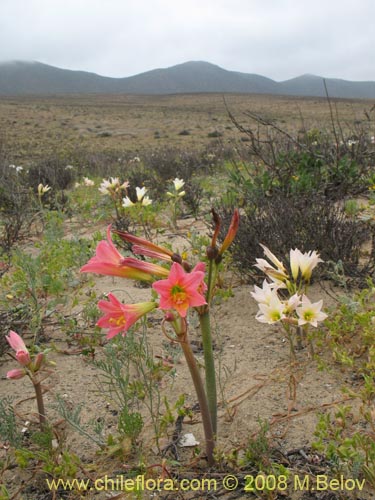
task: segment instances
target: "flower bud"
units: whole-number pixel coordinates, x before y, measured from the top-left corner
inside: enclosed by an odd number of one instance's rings
[[[215,259],[215,263],[218,265],[221,263],[222,259],[222,255],[219,254]]]
[[[237,233],[239,225],[239,213],[238,209],[236,209],[233,214],[232,218],[227,234],[221,247],[219,251],[220,255],[228,248],[233,241]]]
[[[176,262],[180,264],[182,264],[182,258],[179,254],[175,253],[173,253],[172,257],[171,255],[171,260],[174,262]]]
[[[190,272],[191,270],[191,266],[187,261],[183,261],[182,264],[182,266],[186,272]]]
[[[218,250],[216,247],[208,246],[206,249],[206,254],[209,260],[215,260],[218,255]]]
[[[24,350],[18,350],[16,353],[16,358],[19,363],[23,366],[27,366],[30,364],[31,360],[31,358],[29,352]]]
[[[34,372],[39,371],[44,360],[44,356],[45,357],[43,353],[38,353],[36,357],[35,358],[33,366],[33,370]]]
[[[23,369],[14,369],[9,371],[8,370],[6,377],[9,379],[19,379],[25,376],[26,375],[26,371]]]
[[[174,315],[171,311],[168,311],[165,313],[164,320],[168,322],[173,322],[175,320],[175,316]]]

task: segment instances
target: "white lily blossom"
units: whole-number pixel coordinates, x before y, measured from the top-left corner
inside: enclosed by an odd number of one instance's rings
[[[256,316],[256,318],[259,322],[271,324],[278,322],[285,318],[284,310],[285,306],[279,299],[275,294],[270,300],[269,304],[259,303],[259,310]]]
[[[124,199],[123,197],[122,206],[125,208],[127,208],[131,206],[134,206],[134,204],[127,195]]]
[[[285,314],[290,314],[296,310],[301,304],[301,298],[297,293],[293,295],[286,301],[284,311]]]
[[[300,257],[302,254],[300,250],[298,249],[291,249],[290,252],[290,266],[292,274],[293,279],[296,281],[299,273],[299,267]]]
[[[51,190],[51,187],[47,185],[43,185],[41,182],[38,186],[38,194],[40,197],[44,194],[50,190]]]
[[[147,191],[146,187],[141,187],[143,188],[136,187],[136,192],[137,200],[141,202],[143,197],[145,196],[145,194]]]
[[[120,188],[120,183],[119,178],[115,177],[111,177],[110,179],[103,179],[102,183],[98,189],[101,193],[105,195],[113,193],[115,191]]]
[[[310,324],[315,327],[317,327],[319,321],[323,321],[327,318],[327,314],[320,311],[323,304],[323,299],[313,304],[310,300],[306,295],[303,295],[302,300],[301,306],[296,309],[297,314],[299,318],[298,321],[298,325],[301,326],[306,324]]]
[[[260,245],[263,249],[265,256],[275,265],[277,269],[283,271],[285,274],[286,270],[283,263],[265,246],[265,245],[261,244]]]
[[[184,186],[185,182],[183,179],[175,178],[173,182],[175,190],[178,191]]]
[[[142,205],[144,206],[148,206],[152,204],[152,200],[147,196],[144,196],[142,200]]]
[[[270,302],[277,292],[276,293],[277,288],[275,283],[270,283],[266,281],[268,280],[264,280],[261,288],[255,285],[254,286],[254,292],[250,292],[253,298],[259,303],[263,303],[269,305]]]
[[[310,251],[303,254],[301,252],[298,258],[298,262],[302,277],[307,281],[309,281],[313,270],[320,262],[324,262],[320,257],[319,253],[316,251]]]

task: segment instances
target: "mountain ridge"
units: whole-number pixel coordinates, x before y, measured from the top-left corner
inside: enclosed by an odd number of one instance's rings
[[[34,61],[17,61],[0,62],[0,96],[23,95],[35,95],[113,93],[157,95],[195,93],[239,93],[321,97],[326,97],[324,82],[325,80],[329,96],[333,98],[354,98],[375,99],[375,81],[351,81],[338,78],[325,78],[316,75],[306,74],[278,82],[262,75],[227,70],[217,65],[203,61],[189,61],[166,68],[157,68],[131,76],[119,78],[103,76],[92,72],[64,69]]]

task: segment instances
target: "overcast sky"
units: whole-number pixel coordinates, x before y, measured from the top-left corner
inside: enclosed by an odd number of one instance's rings
[[[375,80],[375,0],[0,0],[0,61],[13,60],[34,60],[64,68],[91,71],[105,76],[124,77],[157,68],[170,66],[191,60],[204,60],[230,70],[261,74],[279,81],[307,73],[353,80]]]

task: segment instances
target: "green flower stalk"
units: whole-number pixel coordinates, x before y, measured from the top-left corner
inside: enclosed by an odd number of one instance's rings
[[[219,250],[217,248],[217,239],[219,235],[221,224],[221,220],[217,213],[212,209],[213,220],[215,225],[214,232],[211,242],[211,245],[207,248],[206,253],[209,260],[207,288],[206,295],[207,305],[198,309],[201,330],[205,364],[206,388],[213,430],[214,434],[217,435],[217,398],[216,377],[210,320],[210,304],[213,297],[217,276],[218,266],[222,259],[222,255],[234,240],[239,226],[239,213],[237,209],[235,210],[226,236]]]

